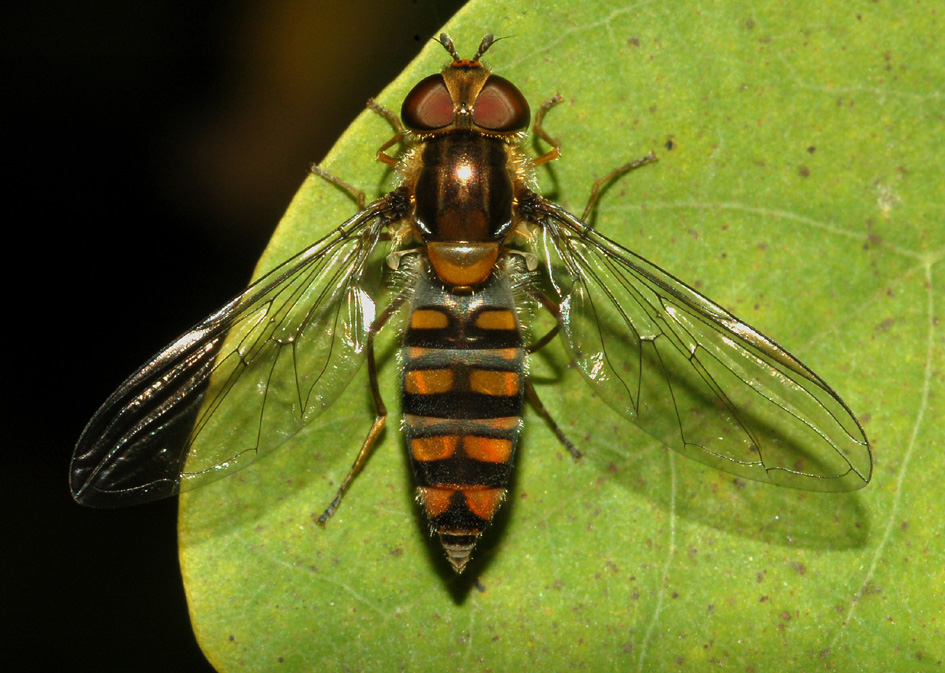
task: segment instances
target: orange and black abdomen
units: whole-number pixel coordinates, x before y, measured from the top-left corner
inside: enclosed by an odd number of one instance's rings
[[[422,274],[412,301],[403,343],[402,406],[408,451],[418,487],[418,498],[456,571],[462,571],[476,542],[504,499],[520,432],[524,385],[524,350],[509,283],[504,273],[497,269],[489,281],[471,294],[453,294]]]

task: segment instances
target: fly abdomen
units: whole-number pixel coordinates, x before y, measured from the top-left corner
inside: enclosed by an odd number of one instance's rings
[[[461,571],[469,559],[470,552],[505,497],[520,430],[524,384],[524,350],[507,279],[498,271],[487,283],[469,295],[455,295],[425,277],[418,282],[403,344],[402,406],[407,445],[418,488],[418,498],[425,511],[433,531],[437,533],[455,570]]]

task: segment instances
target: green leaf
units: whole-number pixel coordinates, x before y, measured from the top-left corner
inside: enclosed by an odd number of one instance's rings
[[[945,659],[945,547],[941,524],[943,465],[943,301],[945,60],[941,56],[942,14],[932,3],[722,3],[707,5],[473,1],[446,27],[462,55],[471,54],[486,31],[504,37],[484,59],[536,105],[559,91],[566,101],[549,112],[545,127],[562,142],[563,157],[538,175],[544,192],[580,214],[594,178],[653,149],[661,160],[619,180],[601,197],[594,222],[601,230],[691,284],[791,350],[835,388],[858,415],[874,446],[874,482],[853,494],[815,494],[738,481],[660,448],[592,396],[558,349],[532,362],[531,374],[544,401],[587,458],[575,464],[536,414],[528,412],[511,496],[464,576],[454,576],[420,519],[396,417],[396,359],[392,337],[381,343],[382,391],[394,415],[386,433],[325,530],[314,524],[352,462],[373,415],[364,370],[337,403],[296,441],[238,475],[181,496],[180,556],[197,637],[208,657],[220,671],[253,670],[706,670],[711,664],[739,670],[919,670]],[[351,200],[326,182],[310,178],[298,193],[260,265],[265,268],[308,244],[353,213]],[[391,176],[372,157],[391,132],[385,120],[365,111],[322,165],[375,197],[390,188]],[[448,57],[433,43],[378,99],[395,111],[412,83],[441,68]]]

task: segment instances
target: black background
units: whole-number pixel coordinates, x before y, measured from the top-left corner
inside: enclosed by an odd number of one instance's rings
[[[2,450],[4,622],[5,662],[29,662],[22,670],[117,671],[209,671],[190,628],[177,559],[174,500],[123,510],[90,510],[72,503],[67,484],[68,461],[81,429],[107,395],[152,353],[242,289],[267,239],[312,162],[320,160],[351,120],[412,58],[462,4],[461,0],[362,0],[342,2],[158,2],[16,3],[5,6],[2,36],[5,124],[5,298],[3,309],[4,414]]]

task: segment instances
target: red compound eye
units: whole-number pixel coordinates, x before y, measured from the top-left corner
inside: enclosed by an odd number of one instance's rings
[[[473,120],[476,125],[482,128],[494,131],[507,132],[518,131],[526,129],[530,120],[530,108],[522,93],[511,82],[497,75],[491,75],[480,92],[473,106]]]
[[[454,109],[453,102],[444,82],[442,75],[438,74],[426,77],[417,84],[406,97],[402,106],[401,117],[405,126],[413,130],[424,131],[433,130],[444,127],[452,123],[454,118]]]

